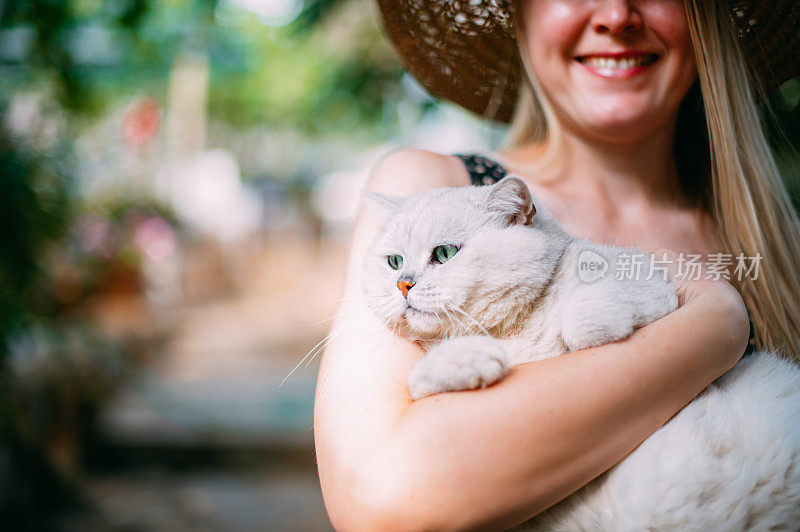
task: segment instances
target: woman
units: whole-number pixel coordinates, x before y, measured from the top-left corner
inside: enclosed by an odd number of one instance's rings
[[[385,23],[412,72],[433,91],[473,109],[508,121],[514,108],[511,148],[496,154],[503,167],[521,176],[570,233],[596,241],[691,253],[761,254],[762,274],[753,280],[682,281],[680,308],[623,341],[517,367],[509,377],[484,391],[441,394],[411,403],[406,387],[407,374],[423,352],[383,328],[360,301],[359,273],[365,250],[376,234],[377,223],[366,210],[356,228],[344,302],[320,371],[315,418],[318,465],[327,509],[335,527],[345,529],[439,529],[514,526],[557,502],[617,463],[740,358],[748,342],[748,310],[757,346],[784,348],[787,356],[799,353],[800,285],[792,270],[800,258],[799,225],[771,159],[756,112],[746,64],[726,9],[696,0],[540,0],[521,1],[510,14],[501,2],[429,3],[383,1]],[[470,175],[460,158],[421,151],[396,151],[376,166],[368,188],[395,196],[426,189],[470,184]],[[784,3],[770,3],[771,18],[756,19],[753,3],[737,2],[747,27],[771,24],[797,40],[797,18],[778,16]],[[772,55],[776,62],[759,65],[764,84],[785,80],[798,72],[796,57]],[[516,84],[521,63],[527,74]],[[798,47],[784,40],[783,44],[794,53]]]

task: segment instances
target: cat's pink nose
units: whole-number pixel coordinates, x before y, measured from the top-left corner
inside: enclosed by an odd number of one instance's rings
[[[408,298],[408,293],[411,288],[416,284],[412,282],[407,280],[401,280],[397,282],[397,286],[401,291],[404,297]]]

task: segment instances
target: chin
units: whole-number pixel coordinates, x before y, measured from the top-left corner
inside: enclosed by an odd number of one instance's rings
[[[442,321],[436,315],[419,311],[412,309],[407,309],[404,313],[402,320],[401,318],[402,325],[399,331],[402,335],[414,340],[427,340],[436,339],[442,336]]]
[[[659,122],[655,118],[643,113],[640,114],[628,110],[612,116],[597,116],[592,120],[583,122],[582,127],[593,136],[600,140],[609,141],[626,142],[641,139],[658,129]]]
[[[608,136],[615,138],[619,137],[638,138],[660,128],[665,120],[665,116],[673,116],[668,113],[654,112],[654,108],[640,98],[630,97],[620,97],[588,104],[590,108],[581,115],[572,115],[577,123],[582,125],[585,130],[593,132],[597,136],[602,138]]]

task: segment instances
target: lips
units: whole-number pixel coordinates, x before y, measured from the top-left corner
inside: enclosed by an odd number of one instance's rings
[[[575,60],[579,63],[591,73],[601,77],[612,78],[627,78],[640,74],[660,59],[659,55],[654,53],[636,52],[608,52],[604,53],[587,54],[575,57]]]

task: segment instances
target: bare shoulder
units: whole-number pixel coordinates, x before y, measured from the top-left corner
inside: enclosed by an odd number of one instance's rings
[[[456,157],[418,149],[397,149],[381,157],[373,166],[367,188],[372,191],[390,195],[404,197],[422,191],[435,188],[465,186],[469,184],[468,175],[462,163]]]

